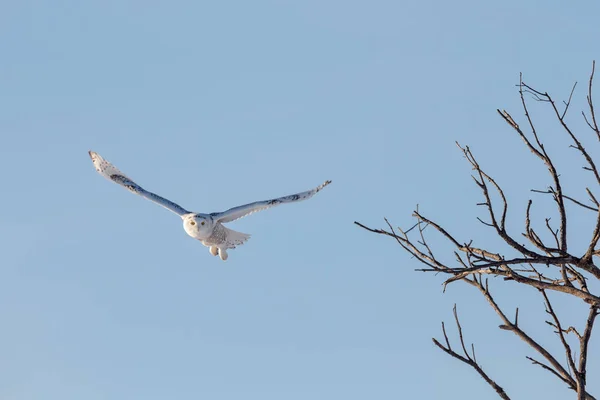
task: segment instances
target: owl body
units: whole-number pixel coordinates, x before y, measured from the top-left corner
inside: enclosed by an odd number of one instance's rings
[[[235,248],[235,247],[244,243],[250,236],[250,235],[228,229],[219,222],[215,223],[214,218],[209,214],[195,213],[191,213],[183,217],[183,225],[184,229],[189,236],[200,241],[205,246],[209,247],[212,255],[219,255],[221,259],[226,260],[228,256],[226,250]]]
[[[228,237],[226,229],[222,224],[218,223],[213,226],[212,233],[208,238],[203,241],[206,245],[211,246],[231,246],[228,240]]]
[[[97,153],[90,151],[89,154],[98,173],[132,192],[156,203],[182,217],[184,231],[191,237],[198,240],[205,246],[209,247],[210,253],[214,256],[218,255],[224,262],[228,257],[227,249],[233,249],[245,243],[251,235],[235,231],[224,226],[223,224],[236,220],[252,213],[276,206],[280,204],[295,202],[308,199],[332,182],[327,181],[314,189],[291,195],[264,201],[259,201],[232,208],[223,212],[216,212],[208,214],[189,212],[177,204],[158,195],[144,189],[106,160]]]

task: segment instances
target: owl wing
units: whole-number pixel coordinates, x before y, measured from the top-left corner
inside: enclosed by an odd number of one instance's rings
[[[332,182],[328,180],[314,189],[299,193],[282,197],[269,200],[255,202],[232,208],[226,211],[222,212],[211,213],[211,216],[214,218],[215,222],[227,223],[236,220],[252,213],[264,210],[284,203],[288,203],[300,201],[308,199],[324,188],[326,186]]]
[[[98,173],[108,179],[122,186],[130,191],[156,203],[165,208],[181,216],[189,213],[189,212],[177,204],[154,193],[145,190],[131,179],[124,174],[112,164],[95,152],[89,150],[89,154]]]

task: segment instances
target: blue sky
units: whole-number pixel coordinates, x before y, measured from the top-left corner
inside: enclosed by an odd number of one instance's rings
[[[0,4],[0,160],[3,194],[0,198],[0,398],[15,400],[44,399],[304,399],[491,398],[494,393],[473,371],[437,350],[429,338],[440,335],[440,320],[451,321],[453,302],[457,302],[468,341],[475,341],[481,364],[513,397],[561,399],[570,393],[523,357],[532,353],[509,333],[497,330],[498,320],[472,289],[456,285],[442,295],[441,278],[412,271],[419,265],[392,242],[358,229],[353,220],[381,227],[383,215],[405,228],[416,203],[425,214],[447,225],[457,236],[495,243],[488,230],[477,223],[479,196],[454,141],[468,144],[514,200],[508,224],[520,234],[529,189],[549,184],[544,171],[495,112],[502,107],[521,117],[515,84],[521,71],[527,82],[565,99],[574,81],[580,81],[571,121],[586,136],[578,114],[585,102],[583,87],[594,58],[599,59],[597,2],[521,1],[488,2],[314,1],[191,2],[109,0],[105,1],[7,1]],[[226,264],[208,254],[207,249],[185,235],[178,217],[102,179],[94,170],[86,152],[96,150],[145,187],[198,212],[219,211],[239,204],[307,190],[330,178],[334,183],[309,201],[275,208],[236,222],[230,227],[253,235],[248,243],[231,252]],[[560,349],[541,318],[541,298],[530,290],[495,285],[498,301],[509,308],[520,304],[522,323],[552,349]],[[574,175],[566,186],[576,192],[586,185],[578,169],[581,164],[556,125],[540,122],[550,146],[565,155],[558,163]],[[593,345],[589,369],[599,371],[600,348]],[[551,212],[551,203],[536,198],[539,219]],[[583,311],[569,303],[558,310],[577,317]],[[584,218],[572,238],[586,238]],[[600,392],[599,381],[590,380],[590,390]],[[533,108],[542,119],[547,115],[539,105]]]

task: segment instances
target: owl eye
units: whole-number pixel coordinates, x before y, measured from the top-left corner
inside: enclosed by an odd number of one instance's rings
[[[202,220],[201,225],[205,225],[205,222],[203,221]]]
[[[196,223],[195,221],[190,221],[190,225],[194,226]]]

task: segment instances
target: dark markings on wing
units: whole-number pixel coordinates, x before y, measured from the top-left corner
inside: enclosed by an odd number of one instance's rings
[[[280,198],[274,199],[267,201],[268,206],[269,205],[273,205],[287,202],[292,201],[300,200],[301,196],[297,194],[294,195],[292,195]]]
[[[188,211],[184,209],[179,205],[154,193],[148,191],[144,189],[139,185],[123,175],[115,174],[110,176],[110,179],[124,187],[130,191],[134,193],[155,201],[156,202],[163,205],[163,206],[167,206],[179,213],[184,214],[188,213]]]
[[[255,202],[232,208],[223,212],[214,212],[209,215],[213,216],[218,221],[226,223],[226,222],[230,222],[258,211],[264,210],[277,205],[292,202],[308,199],[332,182],[328,180],[314,189],[299,193],[273,199]]]

